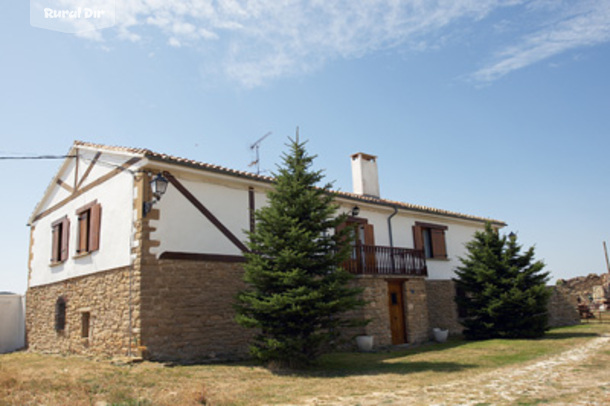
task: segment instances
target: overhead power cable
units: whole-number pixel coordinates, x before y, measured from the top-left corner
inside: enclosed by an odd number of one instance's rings
[[[41,160],[46,159],[57,159],[74,158],[78,157],[75,155],[42,155],[38,156],[21,156],[23,157],[15,156],[0,156],[0,160],[33,160],[37,159]]]

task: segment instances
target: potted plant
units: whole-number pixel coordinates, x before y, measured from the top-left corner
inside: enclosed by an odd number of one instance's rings
[[[356,342],[359,350],[362,351],[371,351],[373,347],[374,341],[374,337],[370,335],[361,335],[356,337]]]
[[[434,328],[433,327],[433,332],[435,340],[436,341],[440,343],[446,341],[448,337],[448,333],[449,333],[448,329]]]

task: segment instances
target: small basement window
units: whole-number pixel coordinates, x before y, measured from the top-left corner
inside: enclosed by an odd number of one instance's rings
[[[57,332],[61,332],[65,330],[66,318],[66,302],[64,297],[60,296],[57,300],[55,306],[55,329]]]
[[[90,332],[90,312],[82,312],[81,315],[81,337],[84,338],[89,338]]]

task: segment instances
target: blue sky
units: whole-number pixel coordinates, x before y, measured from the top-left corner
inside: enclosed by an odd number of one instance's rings
[[[525,246],[536,245],[537,258],[544,260],[554,279],[606,272],[602,241],[610,239],[608,172],[610,144],[610,1],[522,1],[462,0],[440,1],[220,1],[192,0],[182,2],[131,0],[116,3],[114,27],[71,34],[30,26],[30,3],[6,2],[0,32],[0,157],[66,153],[75,139],[105,144],[140,147],[243,170],[253,158],[248,146],[269,131],[273,133],[261,145],[262,169],[273,170],[288,138],[299,125],[301,137],[309,140],[308,147],[337,189],[351,191],[350,154],[361,151],[379,156],[381,197],[504,220]],[[55,161],[0,160],[4,183],[1,202],[5,231],[0,237],[4,258],[0,273],[0,291],[26,291],[29,232],[26,221],[61,162]],[[67,0],[64,7],[86,5],[84,1]],[[99,7],[110,7],[114,2],[98,0]]]

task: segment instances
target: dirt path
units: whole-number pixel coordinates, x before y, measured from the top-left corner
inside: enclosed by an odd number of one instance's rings
[[[312,405],[359,405],[363,406],[388,405],[478,406],[489,405],[534,405],[538,404],[569,405],[610,405],[610,364],[608,366],[610,337],[604,336],[593,339],[581,347],[570,350],[551,357],[516,368],[508,367],[441,385],[418,388],[408,388],[386,393],[372,393],[364,397],[353,398],[347,397],[336,398],[331,401],[319,398],[310,399],[305,404]]]

